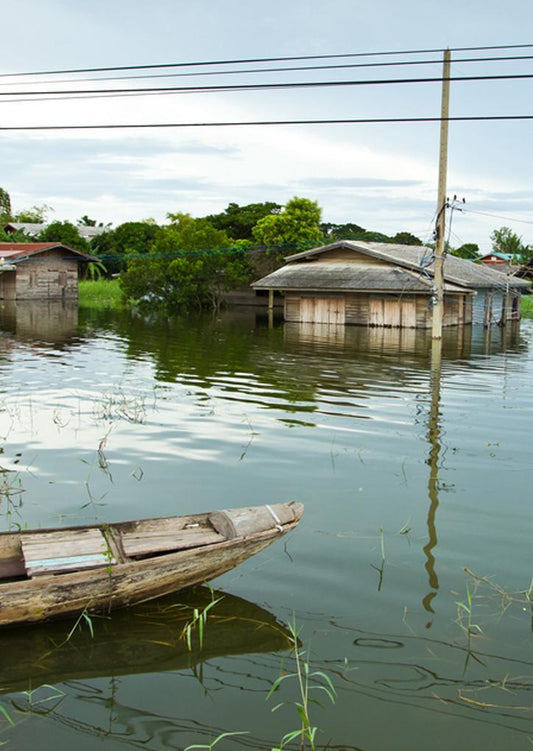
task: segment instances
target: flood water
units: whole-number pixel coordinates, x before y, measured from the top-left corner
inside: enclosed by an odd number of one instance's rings
[[[97,619],[71,630],[75,620],[0,632],[0,741],[8,748],[48,751],[139,748],[155,751],[212,743],[221,733],[245,732],[220,739],[216,750],[270,749],[298,725],[296,681],[287,678],[269,701],[266,695],[280,672],[294,669],[286,628],[294,620],[311,669],[327,673],[337,693],[333,704],[323,692],[314,692],[323,706],[311,705],[311,723],[318,726],[317,747],[335,749],[530,749],[533,741],[532,483],[533,322],[523,321],[518,328],[445,331],[441,365],[431,359],[431,343],[425,332],[299,326],[270,321],[256,310],[235,309],[219,315],[161,320],[125,313],[26,307],[0,313],[1,456],[0,521],[2,530],[170,515],[295,499],[306,505],[298,530],[214,582],[215,594],[204,588]],[[214,598],[222,597],[208,616],[204,644],[188,650],[182,633],[185,621]]]

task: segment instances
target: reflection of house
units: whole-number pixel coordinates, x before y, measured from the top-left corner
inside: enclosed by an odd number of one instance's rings
[[[69,299],[25,300],[18,303],[14,301],[4,301],[0,307],[0,333],[9,332],[21,340],[33,342],[37,339],[41,347],[45,341],[48,344],[62,345],[70,342],[77,332],[78,316],[78,310],[77,299]]]
[[[257,291],[279,292],[284,295],[285,320],[290,321],[409,328],[427,328],[431,326],[431,308],[433,289],[433,251],[425,247],[354,241],[342,241],[296,254],[287,258],[287,264],[251,285]],[[504,323],[508,320],[520,318],[520,293],[529,291],[528,283],[455,256],[447,256],[444,265],[444,325]]]
[[[0,298],[9,300],[22,299],[76,299],[78,294],[78,262],[87,262],[96,259],[59,243],[49,242],[47,243],[0,243],[0,294]],[[2,271],[2,263],[8,262],[10,270]]]

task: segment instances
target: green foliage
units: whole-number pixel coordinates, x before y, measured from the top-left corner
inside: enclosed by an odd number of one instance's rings
[[[210,744],[194,744],[186,747],[183,751],[191,751],[194,749],[203,749],[207,751],[211,751],[220,741],[226,738],[235,736],[240,735],[248,734],[248,731],[233,731],[231,732],[226,732],[222,733],[215,738]]]
[[[20,243],[25,242],[31,242],[32,238],[25,234],[25,232],[21,229],[17,230],[14,232],[7,232],[2,228],[0,226],[0,242]]]
[[[28,209],[24,209],[16,214],[16,221],[23,223],[34,223],[38,224],[46,222],[47,216],[53,209],[52,207],[46,204],[35,205]]]
[[[459,248],[451,250],[451,254],[465,259],[470,259],[474,260],[479,258],[480,255],[479,250],[479,246],[475,243],[467,243],[460,246]]]
[[[92,227],[96,226],[96,220],[90,219],[87,215],[83,215],[78,221],[79,224],[83,226]]]
[[[491,235],[491,239],[494,251],[509,254],[517,261],[525,262],[533,255],[533,248],[522,243],[522,238],[512,231],[509,227],[504,226],[499,229],[495,229]]]
[[[39,233],[38,240],[43,242],[50,241],[59,242],[69,247],[85,253],[88,252],[88,245],[85,239],[81,238],[76,227],[71,222],[65,221],[55,221],[50,224]]]
[[[270,214],[259,221],[254,228],[253,233],[254,238],[259,244],[269,246],[288,246],[296,250],[303,249],[323,241],[323,237],[320,227],[321,210],[317,202],[306,198],[294,197],[285,206],[284,210],[277,214]]]
[[[390,237],[380,232],[368,231],[364,231],[357,239],[362,241],[369,242],[380,242],[384,243],[391,242]]]
[[[9,193],[4,189],[0,187],[0,222],[5,223],[11,221],[12,217],[11,199]]]
[[[304,749],[308,740],[311,751],[315,751],[316,747],[315,739],[319,728],[311,723],[310,710],[312,704],[320,706],[320,702],[314,697],[318,692],[325,696],[334,704],[336,692],[329,676],[322,671],[312,671],[310,666],[309,651],[300,649],[300,636],[302,629],[297,629],[294,620],[289,626],[292,644],[292,652],[295,663],[295,670],[290,673],[283,672],[274,682],[267,696],[267,701],[287,681],[296,681],[298,689],[298,697],[295,701],[278,703],[272,710],[273,712],[283,706],[290,704],[295,708],[299,719],[300,727],[285,734],[281,740],[280,744],[272,749],[272,751],[282,751],[291,741],[300,738],[300,749]]]
[[[352,240],[359,239],[361,235],[367,231],[362,227],[354,223],[337,224],[331,223],[321,223],[320,228],[325,240],[332,242],[350,239]]]
[[[102,278],[106,273],[107,269],[103,263],[95,261],[91,261],[86,264],[86,278],[90,279],[91,281],[95,281]]]
[[[195,608],[193,610],[192,618],[185,624],[182,630],[181,637],[186,640],[188,650],[191,652],[193,648],[192,642],[194,634],[197,634],[198,646],[201,651],[203,647],[205,631],[209,614],[216,604],[222,600],[223,596],[215,598],[213,589],[209,587],[211,595],[211,600],[203,609]]]
[[[78,287],[79,293],[79,305],[94,308],[111,308],[118,309],[124,305],[124,298],[117,279],[98,279],[91,281],[92,280],[79,281]]]
[[[152,221],[142,222],[125,222],[114,229],[103,233],[93,238],[90,244],[91,252],[100,258],[107,270],[108,274],[117,274],[126,268],[126,255],[140,255],[150,252],[159,235],[161,228]]]
[[[215,229],[206,219],[195,219],[186,214],[168,214],[172,224],[160,229],[156,240],[149,252],[140,256],[130,255],[127,262],[127,270],[121,274],[120,282],[123,292],[129,299],[141,301],[144,306],[158,307],[167,311],[193,307],[211,307],[216,310],[220,305],[224,292],[250,281],[250,267],[246,247],[230,247],[231,241],[224,231]]]
[[[423,246],[422,240],[410,233],[411,232],[402,231],[404,232],[399,232],[389,239],[391,243],[406,245],[419,246]]]
[[[232,202],[228,206],[223,213],[211,215],[205,217],[216,229],[223,230],[231,237],[237,240],[253,240],[253,229],[258,222],[265,217],[274,214],[279,214],[282,208],[280,204],[274,202],[254,203],[240,206],[236,203]]]
[[[533,295],[523,295],[521,299],[521,313],[522,317],[527,318],[533,318]]]

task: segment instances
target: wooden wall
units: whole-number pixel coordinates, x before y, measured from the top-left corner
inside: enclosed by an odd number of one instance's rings
[[[400,296],[382,293],[344,294],[344,320],[347,325],[396,328],[431,328],[431,313],[429,297],[425,295],[404,295]],[[300,294],[287,292],[285,298],[285,320],[290,322],[333,323],[333,318],[325,319],[321,313],[318,319],[314,313],[328,306],[326,301],[335,306],[338,300],[343,297],[339,294],[313,293]],[[459,325],[472,322],[472,309],[471,296],[467,295],[445,296],[443,326]],[[338,323],[342,323],[339,317]]]
[[[390,262],[356,251],[341,247],[326,251],[316,256],[312,257],[313,261],[317,263],[324,263],[340,261],[350,263],[368,266],[390,266]]]
[[[66,255],[64,251],[55,250],[40,254],[18,264],[15,272],[4,272],[0,277],[0,297],[4,299],[25,299],[29,300],[60,299],[76,299],[78,295],[78,261]]]

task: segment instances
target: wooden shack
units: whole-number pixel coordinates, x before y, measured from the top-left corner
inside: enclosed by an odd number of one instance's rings
[[[78,299],[78,263],[96,260],[90,256],[57,242],[31,243],[0,243],[0,299],[13,300]],[[2,271],[2,264],[11,270]]]
[[[284,295],[284,320],[328,324],[345,324],[402,328],[429,328],[431,324],[433,293],[433,250],[423,246],[409,246],[369,242],[341,241],[289,256],[285,265],[251,285],[258,292],[269,291],[271,300],[274,293]],[[529,291],[528,283],[466,260],[448,255],[444,264],[444,326],[480,323],[484,325],[501,324],[520,317],[520,299],[522,292]]]

